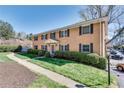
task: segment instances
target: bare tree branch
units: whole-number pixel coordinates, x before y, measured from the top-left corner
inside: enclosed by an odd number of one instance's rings
[[[107,44],[111,42],[115,39],[116,39],[116,37],[120,35],[124,29],[124,26],[123,26],[114,37],[107,42],[105,43]]]

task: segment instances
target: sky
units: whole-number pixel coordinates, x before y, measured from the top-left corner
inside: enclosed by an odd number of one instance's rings
[[[16,32],[21,32],[32,33],[34,34],[42,32],[53,29],[60,27],[61,27],[75,23],[81,21],[81,19],[79,13],[80,9],[84,8],[81,6],[49,6],[42,6],[44,5],[39,6],[33,5],[28,6],[30,5],[24,6],[11,6],[13,5],[7,6],[2,6],[1,4],[0,9],[0,20],[6,21],[10,23],[13,27]]]

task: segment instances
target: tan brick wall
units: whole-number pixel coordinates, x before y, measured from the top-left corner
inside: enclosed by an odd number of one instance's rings
[[[59,32],[60,31],[56,32],[56,37],[59,42],[55,48],[57,51],[59,48],[59,44],[63,44],[66,45],[64,44],[69,44],[69,50],[72,51],[79,51],[79,45],[80,43],[84,44],[88,44],[93,43],[93,52],[98,54],[101,55],[99,54],[104,55],[105,53],[105,43],[104,41],[106,40],[103,40],[105,36],[106,31],[102,31],[107,29],[105,29],[106,27],[103,29],[103,26],[106,26],[102,24],[104,24],[102,21],[101,26],[101,54],[100,51],[100,23],[97,23],[93,24],[93,34],[87,34],[79,35],[79,27],[70,29],[70,32],[69,37],[63,37],[59,38]],[[43,42],[45,41],[41,40],[41,34],[39,34],[38,37],[38,41],[34,41],[33,44],[34,45],[38,45],[38,49],[41,49],[41,45],[45,43]],[[48,34],[48,40],[50,37],[50,33],[46,33]],[[49,49],[49,46],[48,47]]]

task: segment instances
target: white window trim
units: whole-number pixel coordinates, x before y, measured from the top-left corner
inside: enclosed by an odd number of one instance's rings
[[[54,40],[56,37],[56,32],[51,32],[50,35],[51,33],[53,37],[53,33],[55,33],[55,38],[53,38]],[[51,37],[50,38],[52,39]]]
[[[67,32],[66,34],[67,29],[65,29],[61,31],[63,35],[63,37],[67,37]]]
[[[66,51],[66,48],[65,47],[69,44],[64,44],[66,45],[60,45],[63,47],[62,51]]]
[[[43,37],[47,36],[45,35],[47,34],[43,34]],[[46,40],[46,38],[41,39],[44,40]]]
[[[91,26],[90,25],[92,24],[90,24],[81,26],[82,28],[82,32],[81,30],[82,34],[83,35],[92,33],[91,32]],[[87,27],[85,26],[89,26],[89,33],[83,33],[83,27]]]
[[[47,45],[40,45],[43,47],[40,49],[46,50]]]
[[[84,53],[91,53],[90,50],[91,52],[91,48],[90,44],[81,44],[81,51]],[[85,52],[87,51],[83,51],[83,45],[89,45],[89,51]]]

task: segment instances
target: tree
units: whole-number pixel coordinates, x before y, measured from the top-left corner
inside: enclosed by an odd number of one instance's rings
[[[33,40],[32,39],[33,34],[31,32],[29,35],[29,40]]]
[[[7,22],[5,22],[1,20],[0,21],[0,38],[7,39],[5,40],[12,38],[14,38],[15,34],[15,30],[14,32],[12,25]]]
[[[16,38],[21,39],[21,40],[26,39],[26,33],[24,32],[18,32],[16,36]]]
[[[31,40],[32,39],[32,35],[34,34],[31,33],[26,35],[26,39]]]
[[[85,6],[87,7],[83,9],[79,12],[83,20],[87,20],[99,18],[108,16],[108,24],[118,22],[120,25],[121,20],[119,19],[123,17],[124,13],[123,7],[112,5],[87,5],[89,6]]]
[[[118,30],[118,28],[121,32],[122,31],[124,27],[124,22],[123,24],[124,20],[123,17],[124,19],[124,7],[122,6],[108,5],[89,5],[87,6],[79,12],[82,19],[86,21],[87,20],[89,20],[99,18],[106,17],[107,15],[108,19],[109,31],[109,33],[114,33],[114,31]],[[119,35],[118,33],[121,33],[119,32],[115,34],[118,34]],[[114,37],[113,35],[112,39]]]

